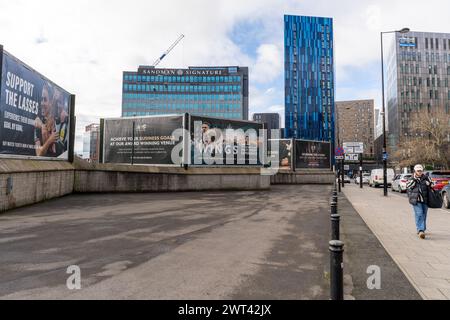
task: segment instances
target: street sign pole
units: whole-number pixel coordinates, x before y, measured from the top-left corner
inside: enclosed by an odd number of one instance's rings
[[[344,158],[342,161],[341,159],[341,176],[342,188],[346,187],[345,186],[344,175],[344,160],[345,162]]]
[[[360,157],[360,187],[362,190],[363,186],[363,155],[361,152]]]

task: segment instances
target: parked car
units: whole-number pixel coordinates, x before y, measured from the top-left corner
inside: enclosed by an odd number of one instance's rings
[[[406,192],[406,185],[408,181],[412,176],[412,174],[399,174],[394,177],[392,184],[392,191],[397,191],[401,193],[404,192]]]
[[[443,207],[447,209],[450,209],[450,184],[444,186],[441,192],[443,199]]]
[[[368,184],[369,182],[370,177],[370,173],[363,173],[363,180],[362,178],[363,184]],[[360,177],[361,176],[357,175],[354,180],[355,184],[360,184]]]
[[[433,183],[433,189],[438,190],[442,190],[444,186],[450,184],[450,171],[435,170],[433,171],[426,171],[425,174],[429,176],[431,179]]]
[[[383,173],[383,169],[372,169],[369,181],[369,186],[372,187],[377,187],[384,184]],[[387,187],[391,186],[394,176],[394,170],[391,168],[387,168]]]
[[[344,183],[351,183],[351,180],[349,176],[348,175],[344,175]]]

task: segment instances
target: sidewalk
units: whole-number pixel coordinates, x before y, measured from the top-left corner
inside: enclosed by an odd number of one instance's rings
[[[430,209],[428,213],[427,229],[427,240],[422,240],[417,237],[414,222],[413,210],[406,197],[390,192],[388,197],[384,198],[382,189],[376,189],[366,186],[362,189],[354,185],[346,185],[343,190],[345,195],[403,272],[419,293],[425,299],[450,299],[450,212],[440,209]]]

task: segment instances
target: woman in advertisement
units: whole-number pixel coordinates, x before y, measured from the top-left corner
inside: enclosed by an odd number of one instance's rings
[[[44,157],[58,157],[66,151],[67,147],[68,114],[66,108],[67,100],[65,103],[63,95],[58,89],[52,87],[49,83],[45,83],[42,90],[40,109],[40,113],[35,120],[35,129],[34,133],[35,137],[36,155]]]

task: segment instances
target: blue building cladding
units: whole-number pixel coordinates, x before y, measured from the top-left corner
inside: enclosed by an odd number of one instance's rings
[[[123,72],[122,101],[122,117],[170,114],[175,114],[188,112],[195,115],[244,120],[248,120],[248,68],[235,66],[219,67],[190,67],[186,69],[163,69],[146,66],[140,66],[137,72]]]
[[[285,135],[289,138],[293,138],[334,142],[334,112],[335,108],[334,95],[333,22],[332,18],[284,15],[285,80]]]

